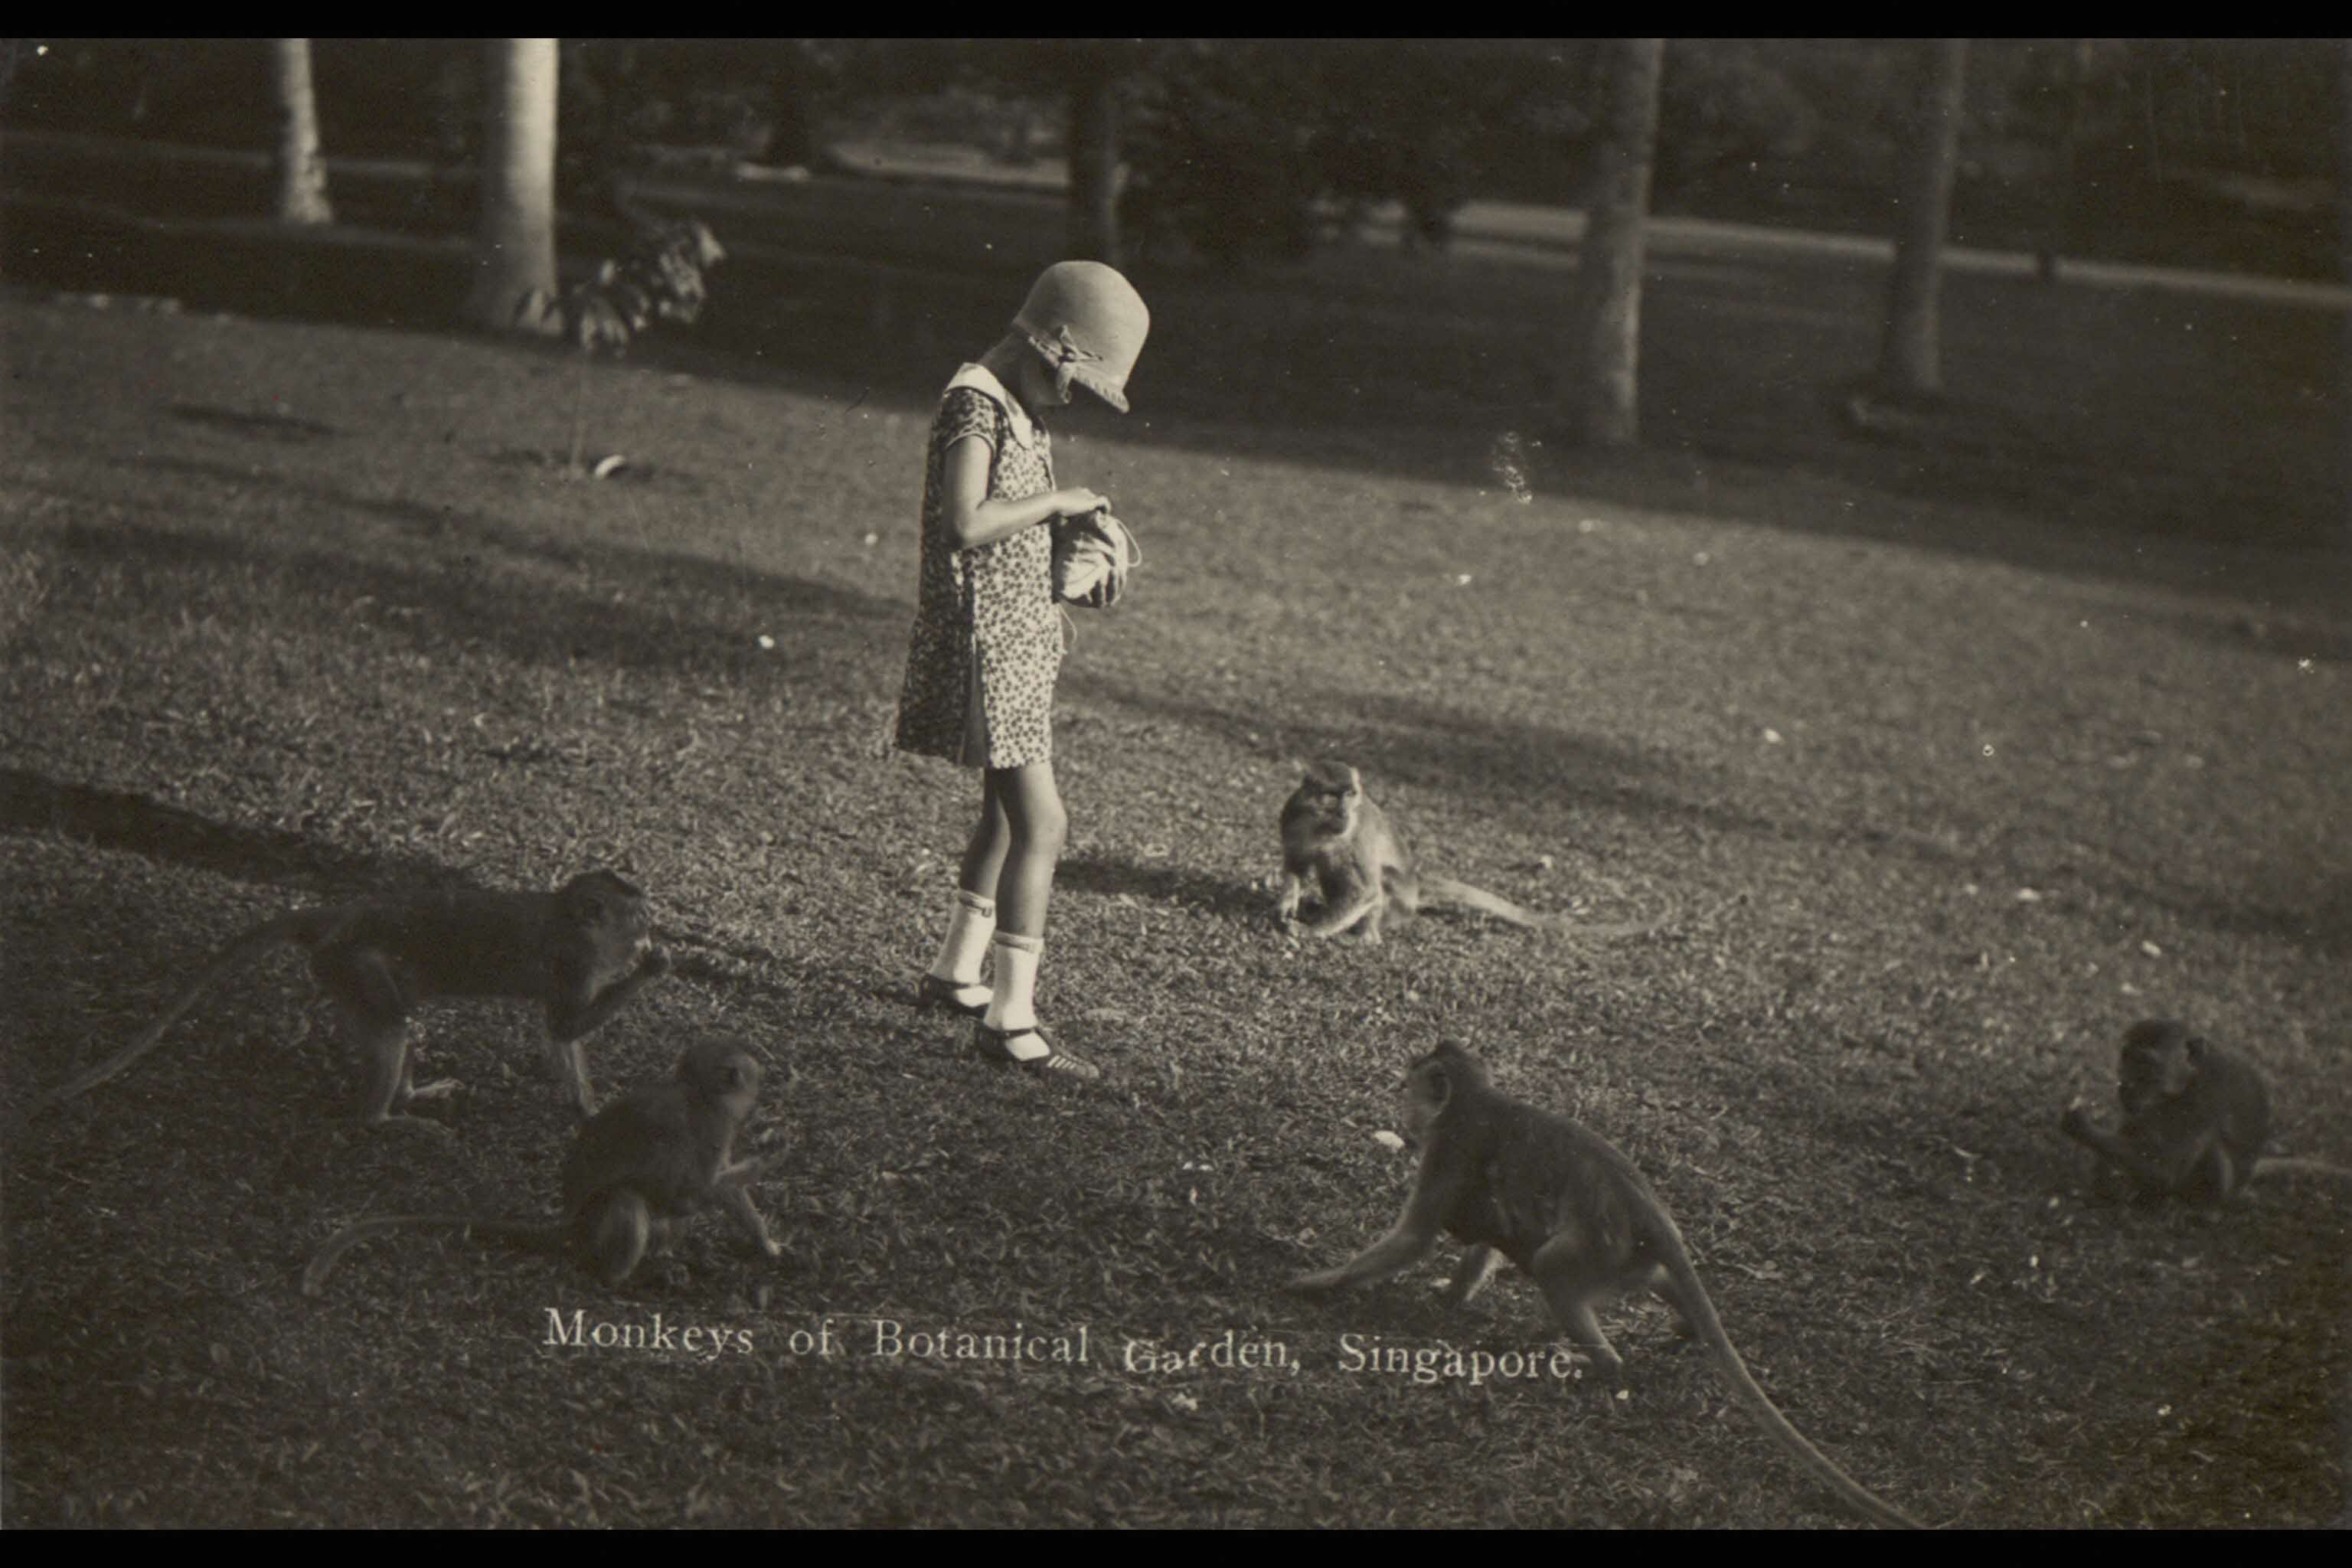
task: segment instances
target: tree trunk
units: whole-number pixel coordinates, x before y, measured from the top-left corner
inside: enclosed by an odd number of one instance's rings
[[[2054,154],[2049,220],[2038,258],[2041,281],[2056,283],[2061,258],[2068,247],[2077,197],[2076,174],[2085,86],[2090,66],[2090,39],[2067,40],[2063,80],[2061,119]]]
[[[1607,447],[1629,446],[1639,438],[1636,403],[1640,305],[1646,226],[1663,63],[1664,39],[1614,39],[1606,46],[1608,59],[1601,139],[1595,148],[1586,207],[1586,225],[1571,300],[1563,416],[1568,436],[1580,444]]]
[[[2352,286],[2352,38],[2342,39],[2337,216],[2343,278],[2347,286]],[[2352,547],[2352,310],[2343,316],[2342,395],[2338,400],[2344,410],[2344,426],[2338,456],[2343,468],[2343,483],[2339,490],[2339,503],[2343,506],[2342,538],[2347,547]]]
[[[800,39],[789,39],[779,42],[771,76],[772,134],[766,156],[772,164],[814,168],[817,162],[815,122],[811,97],[815,75],[809,69]]]
[[[486,136],[480,174],[480,206],[476,280],[462,309],[467,321],[491,330],[559,331],[560,324],[552,307],[557,287],[554,193],[558,56],[555,39],[496,39],[488,41]],[[533,309],[533,295],[541,296],[547,305]]]
[[[1090,58],[1073,71],[1069,90],[1066,147],[1069,169],[1067,255],[1073,258],[1097,260],[1114,267],[1122,265],[1116,210],[1116,190],[1118,148],[1117,120],[1117,84],[1107,60]]]
[[[274,75],[279,110],[279,129],[276,159],[278,180],[277,217],[283,223],[307,225],[332,223],[333,216],[327,192],[326,173],[320,149],[312,77],[310,39],[306,38],[273,39]]]
[[[1879,390],[1890,396],[1933,396],[1941,391],[1939,308],[1940,264],[1957,167],[1965,82],[1967,39],[1940,39],[1927,43],[1907,163],[1898,200],[1900,206],[1886,325],[1878,371]]]

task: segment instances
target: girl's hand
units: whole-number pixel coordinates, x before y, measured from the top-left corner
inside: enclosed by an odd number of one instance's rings
[[[1081,516],[1101,510],[1108,510],[1110,504],[1107,498],[1085,488],[1073,488],[1057,491],[1055,497],[1056,516]]]

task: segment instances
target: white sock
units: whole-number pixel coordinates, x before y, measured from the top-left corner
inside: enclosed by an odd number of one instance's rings
[[[998,931],[992,941],[995,986],[984,1022],[989,1028],[1005,1033],[1034,1028],[1035,1022],[1034,991],[1044,944],[1041,938]],[[1034,1034],[1010,1041],[1008,1047],[1016,1059],[1029,1059],[1049,1054],[1048,1047]]]
[[[986,1001],[987,994],[981,983],[982,963],[989,949],[995,924],[995,909],[992,901],[959,888],[955,906],[943,942],[928,973],[955,985],[959,1001],[970,1004]]]

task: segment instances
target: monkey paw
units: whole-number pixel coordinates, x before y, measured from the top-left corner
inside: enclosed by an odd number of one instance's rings
[[[372,1131],[396,1128],[405,1131],[425,1131],[438,1138],[446,1139],[455,1137],[450,1129],[439,1122],[425,1118],[394,1113],[366,1124]]]
[[[462,1081],[452,1079],[442,1079],[410,1089],[406,1097],[410,1101],[433,1099],[446,1099],[463,1089]]]
[[[669,973],[673,967],[673,961],[667,951],[656,947],[648,949],[638,966],[639,972],[648,979],[660,976]]]

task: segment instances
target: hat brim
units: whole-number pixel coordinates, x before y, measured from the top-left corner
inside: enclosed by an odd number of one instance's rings
[[[1116,386],[1108,384],[1084,366],[1073,368],[1071,379],[1122,414],[1129,413],[1129,404],[1122,390]]]

